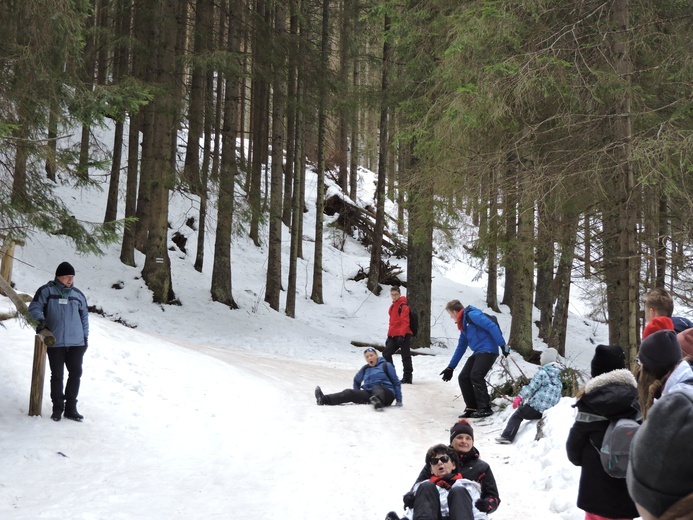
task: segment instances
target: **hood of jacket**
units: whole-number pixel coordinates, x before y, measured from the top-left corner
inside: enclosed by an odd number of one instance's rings
[[[585,387],[585,393],[576,404],[580,410],[604,416],[608,418],[633,417],[639,413],[637,383],[632,373],[626,369],[618,369],[598,376],[590,380]]]

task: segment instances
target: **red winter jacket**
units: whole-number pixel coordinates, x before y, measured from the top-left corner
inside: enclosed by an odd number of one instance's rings
[[[410,310],[405,296],[401,296],[389,307],[389,326],[387,335],[390,337],[404,336],[407,334],[412,334],[410,326]]]

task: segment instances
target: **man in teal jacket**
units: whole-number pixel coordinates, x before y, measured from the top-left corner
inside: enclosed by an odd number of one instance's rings
[[[48,328],[56,340],[47,350],[51,372],[51,398],[53,405],[51,418],[55,421],[59,421],[64,412],[65,417],[80,422],[84,417],[77,412],[77,399],[79,391],[83,360],[88,344],[89,327],[88,316],[88,305],[85,295],[73,285],[75,273],[73,266],[67,262],[62,262],[56,270],[55,279],[39,288],[29,306],[29,316],[38,322],[37,332]],[[63,390],[63,377],[65,366],[69,372],[67,382]]]

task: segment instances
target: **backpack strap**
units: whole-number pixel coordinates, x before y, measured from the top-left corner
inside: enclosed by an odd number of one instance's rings
[[[578,412],[576,417],[576,421],[581,422],[589,423],[601,421],[609,421],[609,419],[605,417],[600,415],[583,412]]]

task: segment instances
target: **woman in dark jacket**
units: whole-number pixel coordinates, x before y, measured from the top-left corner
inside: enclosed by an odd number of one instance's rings
[[[640,416],[638,401],[637,383],[631,372],[625,369],[625,354],[619,345],[597,345],[592,363],[591,370],[592,378],[578,397],[576,404],[579,414],[569,433],[566,446],[568,458],[574,464],[582,468],[579,486],[577,506],[586,512],[585,520],[620,519],[632,519],[639,516],[636,507],[628,493],[625,479],[613,478],[604,471],[598,451],[601,447],[604,436],[610,420],[621,418],[636,418]],[[593,415],[602,416],[609,420],[599,420]]]

